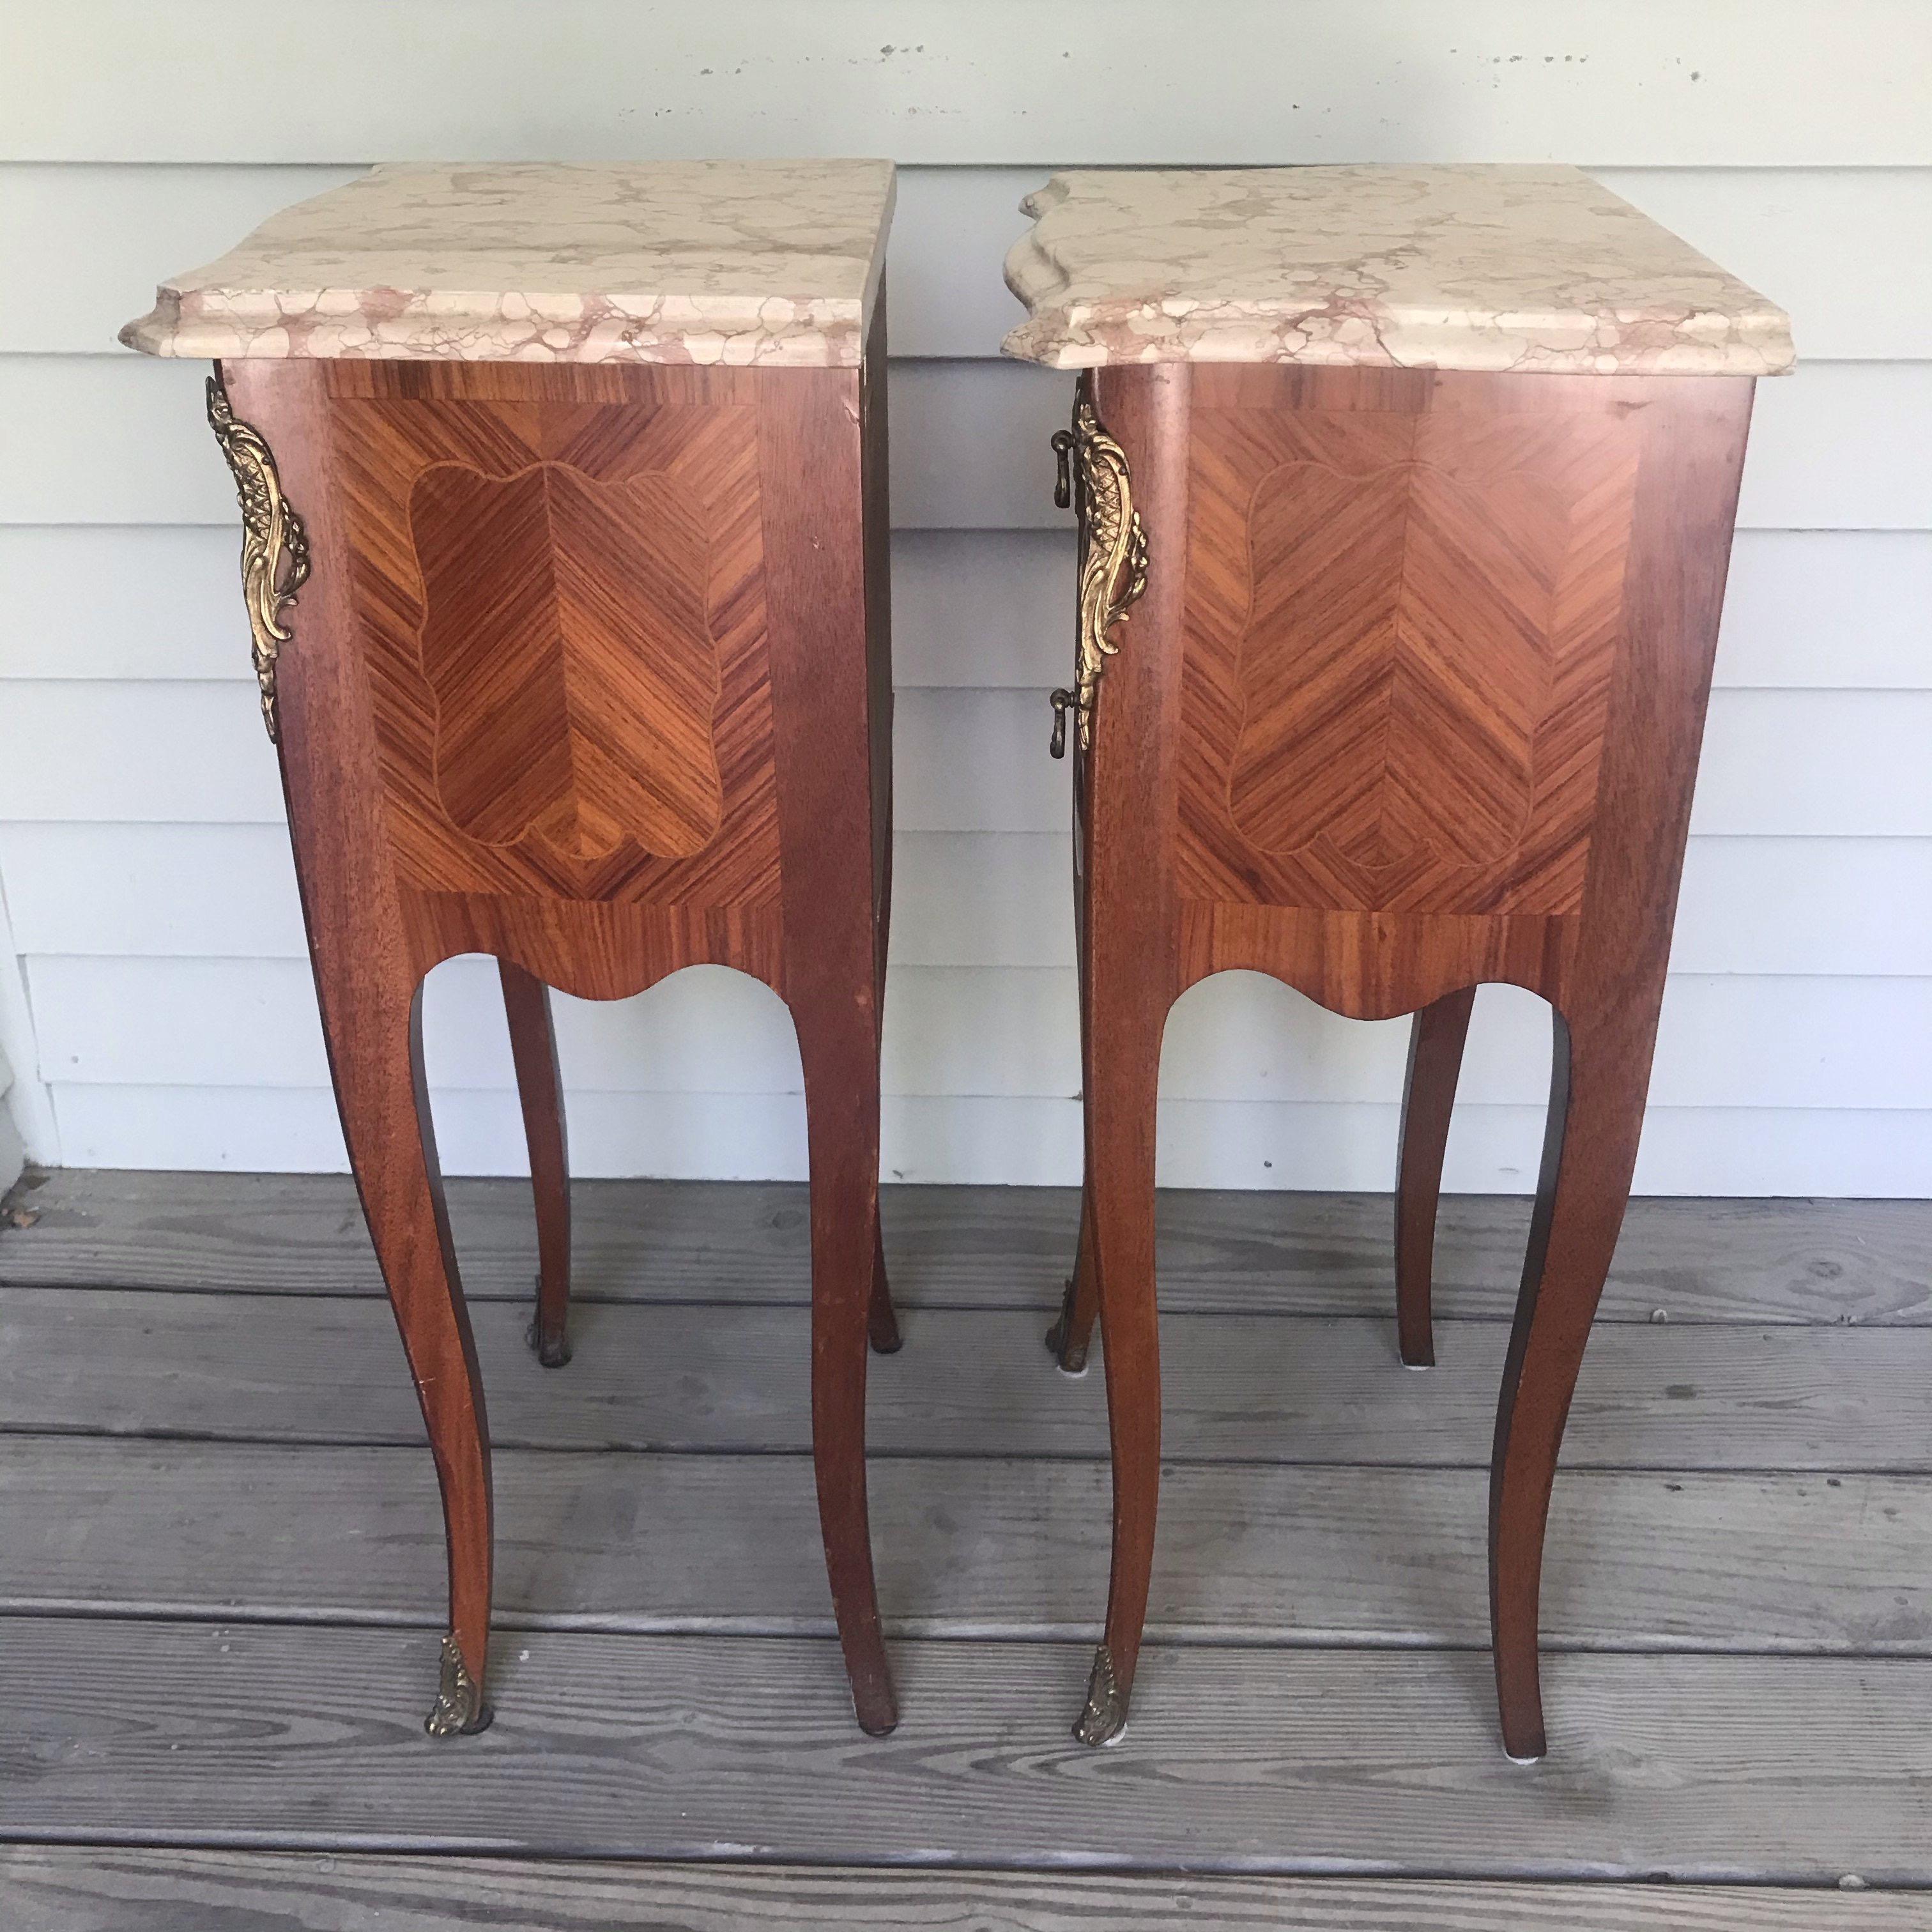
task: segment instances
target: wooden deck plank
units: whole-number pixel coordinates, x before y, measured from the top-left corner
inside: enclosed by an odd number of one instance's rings
[[[0,1609],[435,1626],[441,1618],[445,1556],[432,1468],[424,1451],[17,1438],[0,1442]],[[1549,1647],[1932,1654],[1932,1478],[1575,1472],[1558,1485],[1546,1568],[1544,1634]],[[1184,1466],[1168,1476],[1148,1628],[1161,1640],[1419,1646],[1486,1644],[1485,1480],[1478,1472]],[[808,1458],[629,1456],[509,1452],[498,1456],[496,1607],[501,1628],[821,1635],[832,1629]],[[871,1485],[882,1610],[893,1636],[1090,1637],[1105,1601],[1109,1480],[1100,1463],[910,1459],[880,1462]]]
[[[0,1230],[0,1282],[20,1284],[164,1286],[277,1293],[379,1293],[381,1287],[352,1185],[346,1176],[136,1173],[75,1170],[56,1172],[22,1198],[40,1216],[30,1228]],[[1634,1202],[1601,1312],[1605,1320],[1646,1320],[1660,1307],[1675,1321],[1931,1323],[1932,1202],[1652,1199]],[[1167,1191],[1161,1196],[1161,1290],[1165,1309],[1317,1313],[1372,1312],[1392,1304],[1390,1205],[1382,1196]],[[807,1276],[805,1190],[796,1184],[579,1181],[573,1189],[578,1293],[585,1299],[802,1301]],[[883,1210],[897,1294],[906,1306],[1052,1307],[1070,1260],[1078,1202],[1070,1190],[888,1186]],[[1450,1318],[1508,1319],[1513,1312],[1529,1205],[1520,1198],[1449,1196],[1437,1249],[1438,1312]],[[454,1180],[448,1184],[453,1223],[472,1298],[523,1299],[536,1267],[529,1189],[518,1180]]]
[[[25,1197],[41,1219],[1,1237],[0,1352],[0,1839],[348,1848],[328,1867],[260,1852],[0,1850],[0,1924],[26,1932],[197,1932],[222,1916],[334,1932],[463,1924],[728,1925],[1256,1928],[1576,1927],[1608,1932],[1932,1928],[1928,1896],[1562,1883],[1614,1878],[1932,1884],[1924,1795],[1932,1783],[1932,1474],[1922,1390],[1932,1383],[1932,1204],[1640,1202],[1583,1376],[1553,1515],[1546,1590],[1552,1760],[1526,1773],[1497,1756],[1486,1654],[1483,1469],[1526,1204],[1462,1198],[1445,1204],[1440,1370],[1405,1376],[1394,1360],[1385,1200],[1355,1196],[1173,1195],[1162,1197],[1168,1474],[1147,1661],[1127,1744],[1096,1756],[1066,1740],[1105,1588],[1107,1492],[1101,1378],[1060,1378],[1040,1345],[1076,1204],[1065,1191],[892,1189],[886,1214],[908,1348],[873,1368],[874,1507],[882,1594],[907,1721],[883,1744],[853,1729],[830,1625],[806,1449],[805,1199],[800,1188],[617,1182],[580,1186],[578,1357],[545,1375],[520,1344],[533,1246],[522,1183],[459,1183],[454,1191],[500,1444],[498,1726],[484,1738],[438,1748],[422,1737],[444,1585],[433,1472],[352,1192],[339,1177],[56,1175]],[[1007,1867],[1001,1872],[557,1868],[455,1858],[462,1852]],[[1066,1864],[1240,1873],[1132,1881]]]
[[[1562,1925],[1567,1932],[1924,1932],[1932,1925],[1932,1899],[1911,1894],[1650,1886],[1563,1886],[1342,1878],[1149,1877],[973,1871],[898,1872],[703,1864],[682,1867],[220,1851],[22,1847],[0,1851],[0,1919],[18,1932],[208,1932],[211,1925],[274,1926],[280,1932],[459,1932],[484,1924],[570,1932],[748,1932],[763,1926],[801,1932],[1091,1932],[1097,1929],[1188,1927],[1195,1932],[1504,1932]]]
[[[0,1430],[342,1442],[420,1442],[422,1429],[386,1305],[368,1297],[232,1297],[168,1292],[0,1290]],[[1932,1384],[1932,1330],[1608,1324],[1594,1337],[1568,1424],[1569,1468],[1932,1470],[1924,1392]],[[1163,1322],[1164,1451],[1171,1458],[1486,1468],[1506,1330],[1491,1322],[1439,1323],[1437,1369],[1410,1373],[1396,1362],[1392,1319],[1176,1316]],[[575,1311],[574,1360],[566,1371],[542,1371],[526,1346],[522,1306],[491,1302],[474,1310],[494,1438],[506,1448],[792,1451],[808,1448],[808,1315],[804,1309],[603,1304]],[[868,1436],[874,1453],[1100,1456],[1106,1452],[1102,1377],[1064,1378],[1045,1350],[1036,1312],[927,1310],[908,1318],[904,1350],[872,1369]]]
[[[0,1646],[0,1834],[13,1839],[898,1863],[1376,1873],[1458,1877],[1660,1877],[1824,1883],[1850,1871],[1882,1886],[1932,1880],[1924,1796],[1932,1780],[1932,1662],[1901,1660],[1564,1655],[1547,1660],[1552,1756],[1529,1770],[1504,1760],[1494,1739],[1488,1660],[1480,1654],[1157,1648],[1143,1654],[1133,1724],[1121,1748],[1095,1754],[1067,1736],[1089,1661],[1084,1645],[916,1642],[894,1646],[903,1721],[886,1741],[856,1731],[833,1641],[526,1633],[493,1663],[495,1726],[460,1744],[425,1738],[420,1720],[434,1672],[431,1633],[18,1618]]]

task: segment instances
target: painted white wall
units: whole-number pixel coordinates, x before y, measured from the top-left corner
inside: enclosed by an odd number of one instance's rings
[[[1046,759],[1045,690],[1065,676],[1072,555],[1044,442],[1065,410],[1068,379],[998,360],[1016,308],[999,278],[1020,195],[1056,165],[1414,160],[1574,160],[1790,308],[1804,368],[1762,386],[1639,1186],[1653,1192],[1921,1194],[1932,1172],[1932,9],[1911,0],[1707,0],[1696,8],[1586,0],[1553,10],[1524,0],[1361,0],[1344,14],[1259,0],[718,0],[701,9],[591,0],[535,12],[510,0],[335,0],[323,26],[218,0],[188,10],[76,0],[0,23],[0,1042],[16,1074],[7,1102],[35,1160],[140,1167],[340,1168],[271,754],[254,716],[229,482],[200,420],[198,372],[119,352],[112,335],[163,274],[219,254],[266,214],[381,158],[882,152],[907,166],[890,256],[899,831],[886,1052],[886,1168],[905,1179],[1067,1182],[1078,1169],[1064,768]],[[1404,1030],[1340,1022],[1264,980],[1228,975],[1178,1007],[1164,1058],[1161,1172],[1174,1184],[1382,1188],[1391,1180]],[[581,1172],[795,1176],[804,1170],[796,1052],[777,1000],[748,982],[701,969],[616,1007],[560,1004],[574,1157]],[[465,960],[432,976],[428,1027],[442,1151],[452,1172],[517,1172],[523,1164],[504,1030],[487,969]],[[1448,1175],[1455,1188],[1526,1189],[1535,1172],[1549,1030],[1537,1002],[1495,988],[1483,994]]]

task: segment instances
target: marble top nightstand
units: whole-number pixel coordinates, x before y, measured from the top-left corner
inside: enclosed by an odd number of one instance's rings
[[[879,160],[588,164],[392,164],[274,216],[228,255],[162,284],[153,311],[122,331],[123,343],[150,354],[209,359],[297,357],[856,367],[880,285],[894,192],[892,164]]]
[[[1010,355],[1081,371],[1071,426],[1054,440],[1081,532],[1074,677],[1054,698],[1054,750],[1072,752],[1088,1173],[1075,1274],[1049,1342],[1067,1369],[1084,1364],[1096,1310],[1103,1328],[1116,1492],[1108,1620],[1076,1736],[1109,1742],[1126,1724],[1147,1600],[1160,1462],[1154,1271],[1154,1118],[1163,1022],[1182,990],[1223,969],[1260,970],[1352,1018],[1416,1014],[1400,1133],[1394,1253],[1399,1348],[1410,1366],[1432,1363],[1431,1255],[1444,1146],[1475,988],[1504,981],[1540,994],[1555,1010],[1552,1102],[1526,1275],[1501,1395],[1492,1481],[1490,1602],[1504,1745],[1521,1759],[1545,1749],[1536,1634],[1543,1533],[1563,1422],[1628,1194],[1643,1114],[1754,383],[1792,365],[1787,320],[1775,306],[1570,167],[1324,167],[1059,175],[1024,203],[1036,224],[1008,257],[1007,280],[1030,311],[1006,341]]]
[[[1788,320],[1781,310],[1575,167],[1529,166],[1316,166],[1267,170],[1071,172],[1057,176],[1023,202],[1035,226],[1009,254],[1006,277],[1031,314],[1005,340],[1007,354],[1066,369],[1174,360],[1578,374],[1777,374],[1794,361]]]
[[[569,1202],[564,1119],[548,989],[616,999],[698,962],[731,966],[766,982],[791,1008],[802,1060],[812,1197],[812,1437],[832,1603],[860,1724],[887,1731],[896,1717],[874,1587],[863,1457],[867,1350],[898,1346],[878,1234],[879,1033],[890,873],[890,707],[882,272],[894,171],[884,160],[390,166],[281,213],[221,261],[171,280],[122,340],[150,354],[214,358],[208,411],[240,496],[243,584],[265,722],[277,748],[330,1064],[350,1156],[423,1408],[442,1490],[451,1598],[433,1734],[483,1728],[493,1564],[489,1445],[480,1370],[452,1249],[423,1080],[420,983],[441,960],[476,952],[498,958],[536,1193],[540,1267],[530,1340],[546,1368],[568,1361]]]

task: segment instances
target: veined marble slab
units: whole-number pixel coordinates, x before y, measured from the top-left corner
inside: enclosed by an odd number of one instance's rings
[[[879,285],[894,191],[893,165],[882,160],[392,165],[278,214],[220,260],[162,284],[153,311],[121,331],[124,344],[153,355],[209,359],[291,357],[842,366],[857,364]]]
[[[1022,204],[1036,224],[1006,257],[1006,278],[1030,315],[1005,339],[1006,354],[1064,368],[1184,359],[1588,374],[1777,374],[1796,359],[1786,314],[1621,199],[1570,166],[1329,166],[1223,170],[1076,171],[1057,175]]]

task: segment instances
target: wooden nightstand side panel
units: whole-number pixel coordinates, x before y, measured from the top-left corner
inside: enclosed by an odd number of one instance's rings
[[[1448,375],[1370,388],[1352,372],[1282,372],[1272,406],[1216,398],[1212,369],[1198,371],[1191,438],[1182,859],[1185,895],[1324,910],[1564,914],[1580,908],[1610,681],[1624,629],[1623,580],[1641,451],[1638,405],[1612,406],[1620,382]]]
[[[1271,970],[1334,1009],[1362,1018],[1401,1013],[1477,980],[1508,980],[1558,998],[1576,950],[1600,826],[1606,754],[1620,728],[1612,695],[1631,664],[1632,549],[1648,452],[1669,441],[1672,411],[1708,400],[1706,389],[1676,379],[1202,365],[1192,373],[1176,864],[1184,983],[1231,965]]]
[[[328,365],[328,425],[351,568],[356,631],[376,725],[386,822],[401,883],[419,892],[497,894],[598,903],[776,907],[778,856],[754,379],[739,370],[340,362]]]

